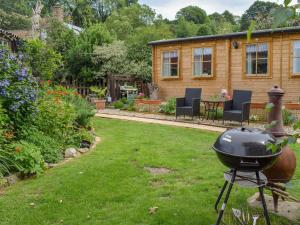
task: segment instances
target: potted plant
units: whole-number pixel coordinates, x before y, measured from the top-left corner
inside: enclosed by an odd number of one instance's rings
[[[93,99],[93,103],[96,105],[96,109],[99,110],[105,109],[106,100],[103,98],[105,97],[107,92],[107,88],[103,88],[94,86],[89,88],[91,89],[90,90],[94,93],[96,94],[97,98],[98,99]]]

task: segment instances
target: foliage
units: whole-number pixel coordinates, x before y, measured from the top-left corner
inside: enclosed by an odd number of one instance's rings
[[[195,36],[197,34],[199,26],[194,23],[189,21],[187,21],[184,17],[180,17],[178,20],[176,27],[176,37],[179,38],[187,37],[191,36]]]
[[[30,143],[32,145],[36,146],[38,151],[40,152],[45,162],[50,163],[56,163],[62,160],[63,158],[63,146],[61,145],[61,141],[57,141],[59,140],[53,138],[48,135],[46,135],[42,132],[40,131],[36,131],[31,133],[27,138],[26,136],[26,143]]]
[[[25,141],[21,141],[19,144],[15,144],[14,148],[16,152],[15,157],[16,162],[20,165],[20,167],[19,171],[23,173],[24,174],[36,174],[38,175],[42,173],[45,168],[44,161],[38,147],[33,144],[29,143]]]
[[[37,77],[42,80],[47,80],[52,79],[54,75],[58,70],[62,64],[61,59],[62,59],[61,55],[48,46],[47,46],[41,41],[37,39],[35,40],[28,40],[25,44],[24,48],[24,52],[26,55],[26,60],[30,66],[31,67],[33,76]]]
[[[292,1],[288,0],[285,0],[284,3],[277,8],[272,11],[272,15],[274,19],[272,28],[287,26],[299,25],[299,15],[297,12],[300,6],[299,4],[295,5],[290,5]]]
[[[8,0],[10,1],[4,0],[0,0],[0,9],[1,9],[7,13],[9,14],[13,14],[13,13],[22,15],[26,16],[30,16],[32,15],[32,11],[30,7],[32,7],[35,0]]]
[[[115,109],[119,109],[131,111],[135,111],[135,107],[134,100],[129,100],[126,98],[123,98],[119,99],[120,100],[114,102],[113,105]]]
[[[97,73],[97,77],[105,77],[106,75],[113,74],[129,74],[130,67],[129,62],[127,58],[127,49],[123,41],[114,41],[113,43],[109,44],[104,44],[103,46],[99,46],[95,49],[93,58],[92,59],[96,66],[100,68],[98,72]]]
[[[0,8],[0,25],[1,29],[9,30],[28,29],[31,27],[31,23],[30,19],[24,16],[14,13],[7,13],[2,10],[2,8]]]
[[[7,113],[15,129],[15,131],[19,136],[26,128],[26,124],[30,123],[33,119],[36,113],[36,100],[38,91],[38,87],[36,82],[29,72],[29,70],[24,64],[22,60],[23,58],[23,53],[16,56],[12,54],[5,50],[0,50],[0,68],[1,66],[0,75],[0,98]]]
[[[12,171],[18,169],[19,169],[19,165],[15,160],[13,154],[8,151],[7,151],[0,149],[0,178],[1,178],[6,175],[7,175]]]
[[[90,126],[91,124],[91,119],[95,114],[95,107],[80,95],[66,95],[63,97],[64,101],[65,101],[74,106],[76,113],[75,123],[76,127],[81,127],[86,128]]]
[[[91,132],[85,129],[81,128],[80,128],[77,133],[76,136],[81,143],[83,141],[91,143],[94,141],[94,137]]]
[[[283,118],[283,122],[285,126],[289,126],[292,125],[295,120],[295,118],[291,112],[289,110],[283,109],[282,112]]]
[[[159,112],[167,114],[174,115],[176,111],[176,99],[174,98],[169,99],[166,103],[162,103],[160,106]]]
[[[270,2],[259,1],[255,1],[246,12],[242,15],[241,20],[241,30],[243,31],[247,30],[250,25],[251,21],[255,21],[256,23],[256,29],[264,29],[271,28],[273,23],[272,10],[276,9],[278,6],[278,4]]]
[[[207,19],[207,15],[205,11],[199,7],[197,6],[188,6],[186,7],[181,9],[177,12],[176,17],[178,20],[181,16],[182,17],[187,21],[192,22],[196,24],[201,24],[205,23],[206,19]]]
[[[107,92],[107,88],[103,88],[95,86],[91,86],[93,87],[90,87],[90,90],[98,96],[96,97],[99,97],[101,99],[105,97]]]
[[[52,19],[48,25],[46,42],[47,40],[47,47],[51,48],[55,51],[59,53],[63,56],[63,60],[64,60],[69,50],[73,47],[74,43],[76,43],[77,39],[77,35],[71,30],[66,27],[60,22],[54,19],[53,21]]]
[[[114,108],[117,109],[123,109],[124,108],[124,104],[122,100],[117,100],[119,101],[115,101],[113,104]]]
[[[39,112],[35,120],[35,124],[38,130],[51,137],[57,140],[61,140],[62,143],[65,147],[73,142],[72,137],[74,133],[74,128],[73,126],[76,119],[76,114],[75,107],[71,104],[67,102],[63,101],[62,96],[66,94],[60,91],[56,91],[52,92],[47,90],[46,94],[39,99],[38,110]]]
[[[106,43],[112,43],[113,39],[110,34],[106,27],[102,24],[96,24],[91,26],[81,33],[77,40],[69,51],[66,57],[66,63],[68,67],[69,73],[73,75],[75,79],[82,81],[89,82],[94,80],[94,76],[99,69],[93,64],[92,59],[92,55],[96,46],[100,46]]]

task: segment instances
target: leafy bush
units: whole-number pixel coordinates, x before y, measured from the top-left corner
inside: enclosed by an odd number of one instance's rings
[[[283,111],[282,109],[283,118],[283,122],[285,126],[289,126],[293,124],[295,120],[295,118],[291,112],[285,109]]]
[[[42,41],[38,40],[27,40],[24,46],[24,52],[26,53],[26,57],[25,58],[27,62],[30,66],[32,70],[32,74],[36,77],[39,77],[39,79],[44,80],[52,79],[54,75],[62,64],[62,56],[58,53],[54,51],[51,47],[45,45]]]
[[[124,104],[122,100],[119,100],[115,102],[114,101],[113,105],[115,109],[123,109],[124,108]]]
[[[4,176],[5,175],[9,174],[10,172],[11,171],[18,168],[18,164],[15,160],[13,156],[10,152],[6,151],[0,149],[0,178]]]
[[[159,112],[167,114],[174,115],[176,111],[176,99],[174,98],[169,99],[166,103],[162,103],[160,106]]]
[[[59,141],[50,137],[51,136],[46,135],[40,131],[35,131],[37,132],[34,132],[26,138],[26,142],[32,144],[37,147],[43,157],[44,161],[48,163],[56,163],[63,159],[63,146],[61,145],[61,141]]]
[[[94,141],[94,136],[90,133],[92,132],[90,132],[85,129],[79,129],[75,136],[78,139],[76,140],[80,140],[80,144],[83,141],[91,143]]]
[[[76,126],[81,127],[86,127],[90,126],[91,120],[91,119],[95,114],[95,107],[85,99],[78,95],[68,95],[63,97],[63,99],[67,102],[71,104],[75,107],[76,115],[76,120],[75,118]]]
[[[38,108],[39,112],[36,118],[35,122],[37,129],[41,131],[46,135],[48,135],[53,138],[57,140],[62,140],[67,146],[68,142],[69,137],[75,133],[73,125],[76,118],[76,113],[75,108],[72,104],[65,102],[60,98],[53,97],[50,93],[49,95],[39,100]]]
[[[121,99],[113,103],[114,108],[119,109],[131,111],[135,111],[135,109],[134,100],[127,100],[127,98],[121,98]]]
[[[45,168],[45,166],[43,158],[38,147],[33,144],[29,143],[25,141],[21,141],[20,143],[15,145],[15,152],[16,150],[15,158],[16,162],[20,165],[19,171],[23,174],[25,175],[36,174],[41,174]]]

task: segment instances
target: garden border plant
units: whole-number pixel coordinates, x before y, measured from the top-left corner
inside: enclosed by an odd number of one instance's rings
[[[53,84],[51,81],[42,81],[39,83],[37,78],[32,76],[31,70],[26,61],[26,57],[23,53],[13,54],[7,50],[0,50],[0,101],[0,176],[2,177],[14,172],[18,172],[24,177],[41,174],[46,167],[46,163],[56,163],[60,161],[64,158],[64,150],[69,147],[80,147],[82,142],[89,143],[93,142],[91,118],[95,115],[95,108],[82,97],[74,89],[68,89],[62,86]]]

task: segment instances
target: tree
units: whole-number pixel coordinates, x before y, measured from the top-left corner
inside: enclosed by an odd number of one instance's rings
[[[197,32],[197,35],[202,36],[206,35],[210,35],[214,34],[214,29],[213,31],[212,26],[209,25],[211,24],[203,24],[199,25],[199,28]]]
[[[99,68],[100,68],[97,72],[97,77],[104,77],[108,75],[109,74],[125,74],[129,72],[129,62],[127,58],[127,49],[125,43],[122,41],[115,41],[110,44],[105,44],[101,46],[97,46],[94,51],[94,53],[92,59],[93,63]]]
[[[27,29],[31,28],[31,20],[28,18],[19,14],[13,13],[7,13],[0,9],[0,25],[1,29],[10,30]]]
[[[47,40],[46,38],[47,45],[54,49],[55,51],[60,53],[64,57],[72,47],[77,40],[78,36],[73,31],[69,29],[59,21],[58,21],[54,19],[49,24],[47,30]]]
[[[92,0],[76,0],[75,6],[72,10],[72,13],[71,13],[74,24],[80,27],[85,27],[89,26],[95,22],[96,20],[94,16],[92,5]]]
[[[61,60],[62,58],[60,54],[55,52],[54,50],[39,40],[28,40],[25,44],[24,48],[24,52],[26,55],[25,57],[32,70],[32,75],[41,79],[42,80],[48,80],[52,79],[54,75],[60,67],[62,63]]]
[[[227,10],[225,10],[222,14],[222,16],[226,22],[230,23],[230,24],[234,25],[236,24],[235,17],[232,13]]]
[[[255,21],[257,25],[255,26],[260,29],[264,29],[271,28],[273,23],[272,10],[274,10],[279,7],[278,4],[270,2],[259,1],[255,1],[246,12],[242,15],[241,20],[241,31],[243,31],[247,30],[250,25],[251,21]]]
[[[197,34],[199,26],[195,24],[195,23],[187,21],[184,17],[180,17],[178,20],[176,25],[175,26],[176,37],[180,38],[194,36]]]
[[[207,19],[207,15],[205,11],[197,6],[188,6],[184,8],[183,8],[178,11],[176,15],[176,19],[183,17],[186,21],[195,23],[196,24],[201,24],[205,23],[206,19]]]
[[[35,1],[36,0],[0,0],[0,9],[9,14],[14,13],[25,16],[31,16],[32,14],[32,9],[31,9]]]
[[[66,65],[70,74],[75,78],[81,81],[87,82],[91,82],[95,79],[94,77],[97,72],[98,68],[94,65],[92,61],[92,57],[94,50],[96,46],[101,46],[106,43],[111,43],[113,40],[109,32],[104,24],[98,23],[100,24],[95,24],[88,28],[83,32],[80,35],[73,44],[71,48],[66,56]]]

